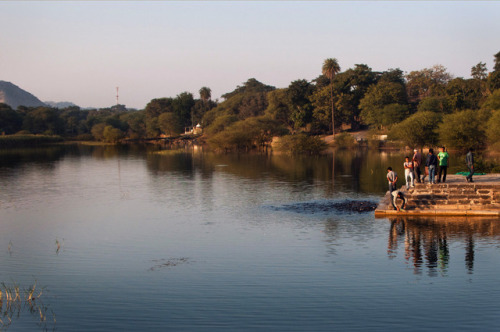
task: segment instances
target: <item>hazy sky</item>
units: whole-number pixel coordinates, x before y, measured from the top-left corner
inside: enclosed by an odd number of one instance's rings
[[[44,101],[70,101],[82,107],[108,107],[115,103],[115,87],[120,86],[120,104],[141,109],[153,98],[174,97],[185,90],[197,96],[201,86],[209,86],[215,99],[253,77],[264,83],[280,88],[297,79],[312,80],[320,74],[324,58],[336,57],[343,71],[363,62],[378,72],[396,67],[408,72],[442,64],[454,75],[469,78],[471,67],[481,61],[486,63],[489,71],[493,68],[493,55],[500,51],[500,1],[397,2],[367,1],[317,1],[238,2],[230,1],[169,2],[163,1],[91,2],[48,2],[0,1],[0,80],[9,81],[32,93]]]

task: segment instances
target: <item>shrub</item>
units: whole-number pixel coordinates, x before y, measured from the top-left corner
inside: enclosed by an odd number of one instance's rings
[[[489,143],[492,144],[500,143],[500,109],[493,113],[490,119],[488,120],[487,125],[486,133],[487,137]]]
[[[0,148],[5,148],[27,146],[34,146],[46,144],[57,143],[63,141],[63,138],[59,136],[32,135],[31,135],[0,135]]]
[[[500,89],[497,89],[489,96],[481,106],[481,108],[485,109],[494,110],[500,110]]]
[[[335,137],[335,146],[339,147],[340,148],[352,148],[356,146],[357,144],[355,140],[351,134],[344,132]]]
[[[320,138],[316,136],[308,136],[304,134],[299,134],[295,135],[288,135],[281,137],[277,147],[278,151],[287,152],[293,154],[319,154],[327,148],[327,144]]]
[[[104,129],[103,134],[104,140],[107,142],[113,143],[117,143],[120,139],[124,137],[124,133],[119,129],[111,126],[106,126]]]
[[[435,112],[427,111],[420,112],[419,111],[400,123],[394,125],[389,134],[389,139],[400,141],[406,145],[412,147],[420,147],[428,145],[434,145],[438,139],[435,130],[440,122],[441,116]]]
[[[481,148],[485,145],[486,139],[486,124],[492,112],[481,110],[477,111],[473,110],[464,110],[453,114],[445,115],[442,122],[439,126],[437,131],[439,136],[440,143],[441,143],[447,146],[464,150],[470,147],[477,149]]]

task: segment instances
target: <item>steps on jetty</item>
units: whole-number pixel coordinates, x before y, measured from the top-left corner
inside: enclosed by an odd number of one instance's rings
[[[388,192],[375,211],[375,215],[383,217],[387,215],[401,214],[412,215],[477,215],[479,216],[492,215],[500,216],[500,174],[489,174],[491,175],[475,176],[474,183],[466,183],[464,176],[454,175],[448,176],[446,183],[428,184],[430,183],[416,183],[414,188],[409,188],[407,191],[405,186],[400,190],[404,192],[407,201],[407,205],[404,211],[398,212],[393,210]]]

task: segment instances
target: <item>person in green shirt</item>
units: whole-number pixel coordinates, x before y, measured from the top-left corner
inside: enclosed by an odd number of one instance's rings
[[[440,148],[440,151],[437,156],[439,163],[438,183],[441,182],[441,177],[443,174],[443,183],[446,182],[446,179],[448,164],[449,155],[444,146]]]

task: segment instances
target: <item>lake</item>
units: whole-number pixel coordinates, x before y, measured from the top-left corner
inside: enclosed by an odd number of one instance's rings
[[[398,152],[358,151],[338,151],[320,156],[291,157],[283,155],[244,154],[215,154],[200,149],[181,151],[159,151],[156,147],[62,145],[43,148],[0,151],[0,283],[27,288],[36,281],[38,290],[45,287],[33,311],[29,306],[9,307],[4,298],[0,319],[8,330],[111,331],[395,331],[408,330],[497,331],[500,324],[500,221],[496,219],[375,219],[373,213],[342,212],[332,209],[287,209],[305,203],[320,207],[347,199],[378,201],[386,191],[385,169],[391,164],[402,176],[403,154]],[[452,156],[450,172],[464,170],[462,157]],[[42,311],[46,321],[39,321]]]

